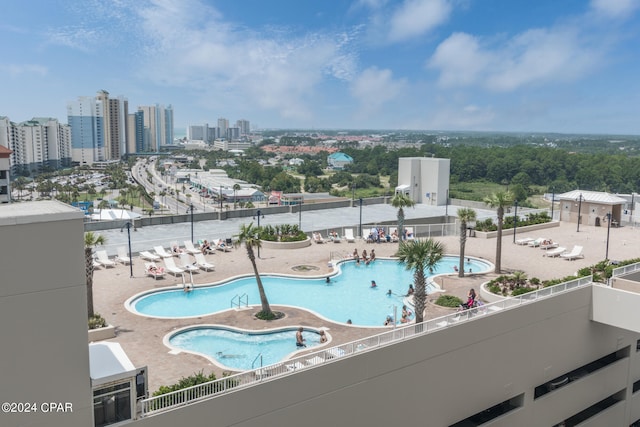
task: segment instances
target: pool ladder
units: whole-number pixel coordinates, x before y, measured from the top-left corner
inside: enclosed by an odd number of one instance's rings
[[[260,368],[262,368],[263,364],[263,358],[262,353],[259,353],[254,360],[253,359],[251,370],[255,369],[255,365],[257,360],[259,359],[260,361]]]
[[[244,308],[248,308],[248,295],[245,293],[241,295],[236,295],[232,298],[231,303],[231,308],[237,307],[239,310],[244,302]]]
[[[189,271],[190,281],[189,288],[187,288],[187,285],[185,281],[185,277],[184,273],[181,273],[183,289],[187,290],[185,289],[193,290],[194,286],[193,275],[191,271]]]

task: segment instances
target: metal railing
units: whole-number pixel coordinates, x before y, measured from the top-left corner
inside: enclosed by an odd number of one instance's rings
[[[400,342],[416,336],[430,333],[465,322],[511,309],[559,294],[592,284],[592,276],[586,276],[577,279],[492,303],[429,320],[422,323],[398,327],[386,332],[327,349],[292,358],[285,361],[273,364],[158,396],[140,400],[140,412],[142,417],[158,414],[179,407],[224,394],[228,392],[260,383],[266,379],[294,373],[298,371],[308,369],[365,351]]]
[[[612,274],[612,278],[625,275],[636,271],[640,270],[640,263],[635,263],[613,269]]]
[[[236,308],[240,309],[244,301],[244,306],[246,307],[250,306],[248,304],[248,294],[244,293],[241,295],[235,295],[231,300],[231,308],[238,307]]]

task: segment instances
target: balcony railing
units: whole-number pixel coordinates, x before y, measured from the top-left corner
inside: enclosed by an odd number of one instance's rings
[[[559,294],[590,285],[592,281],[592,275],[580,278],[507,299],[425,321],[419,324],[412,324],[348,343],[294,358],[281,362],[169,393],[145,399],[139,401],[139,412],[141,417],[150,416],[243,388],[253,386],[269,378],[293,374],[300,371],[309,369],[366,351],[397,343],[411,338],[447,328],[471,320],[477,319],[511,309]]]

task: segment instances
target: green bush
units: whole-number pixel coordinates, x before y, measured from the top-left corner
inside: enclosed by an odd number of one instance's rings
[[[88,326],[89,330],[101,328],[107,326],[107,322],[106,321],[100,314],[96,313],[93,316],[88,319]]]
[[[451,295],[441,295],[435,302],[435,304],[440,306],[447,307],[458,307],[462,304],[462,300],[459,298],[455,296]]]
[[[512,292],[512,296],[516,296],[531,292],[537,290],[537,289],[533,287],[529,287],[523,286],[524,287],[519,287],[514,289]]]
[[[289,242],[302,241],[307,238],[306,234],[298,228],[298,225],[282,224],[274,227],[270,225],[265,226],[260,228],[259,235],[261,240],[276,242]]]
[[[203,370],[190,376],[181,378],[178,383],[168,386],[161,386],[157,391],[153,393],[153,396],[157,396],[173,392],[182,389],[191,387],[196,385],[205,383],[216,380],[216,376],[213,372],[209,375],[204,375]]]

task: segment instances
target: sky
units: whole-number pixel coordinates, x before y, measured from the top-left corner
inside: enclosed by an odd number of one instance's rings
[[[140,105],[173,105],[175,128],[206,123],[216,127],[218,118],[250,120],[252,128],[369,129],[640,134],[640,0],[330,0],[64,0],[5,1],[0,16],[0,114],[18,123],[36,117],[53,117],[66,124],[66,104],[80,96],[94,96],[99,89],[128,99],[130,113]]]

